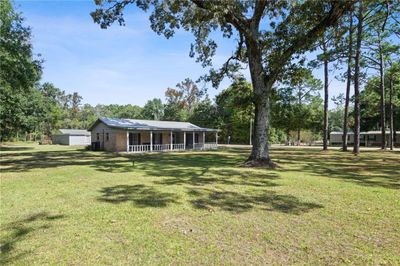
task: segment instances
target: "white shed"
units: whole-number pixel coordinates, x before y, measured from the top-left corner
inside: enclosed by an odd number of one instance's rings
[[[53,144],[70,145],[68,146],[77,145],[90,145],[91,143],[91,134],[90,132],[86,130],[76,129],[60,129],[57,133],[52,136],[52,140]]]

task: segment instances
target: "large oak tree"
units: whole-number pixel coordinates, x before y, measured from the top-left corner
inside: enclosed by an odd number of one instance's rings
[[[303,1],[283,0],[238,1],[234,0],[202,1],[198,0],[164,1],[152,0],[95,0],[99,8],[91,14],[95,22],[99,23],[102,28],[106,28],[116,21],[120,24],[124,24],[124,10],[126,6],[133,4],[142,9],[151,13],[150,18],[152,28],[156,33],[161,34],[168,38],[172,37],[177,29],[182,28],[193,33],[195,40],[191,48],[191,56],[197,56],[197,60],[204,66],[212,66],[212,59],[217,47],[216,41],[212,40],[210,33],[218,31],[226,38],[231,38],[237,41],[236,49],[219,70],[212,69],[208,77],[214,86],[218,86],[223,77],[230,76],[245,64],[249,67],[253,89],[253,100],[255,107],[255,118],[253,148],[248,160],[250,165],[273,165],[269,155],[268,142],[268,132],[270,120],[270,104],[269,99],[273,86],[280,78],[287,68],[298,59],[298,55],[311,49],[327,28],[336,24],[338,20],[351,6],[354,2],[343,0],[318,1],[314,0]]]

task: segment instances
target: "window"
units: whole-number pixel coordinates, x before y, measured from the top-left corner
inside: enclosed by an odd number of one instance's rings
[[[109,141],[109,133],[106,133],[106,141]]]
[[[100,139],[100,133],[97,133],[96,136],[96,140],[99,141]]]
[[[153,144],[162,144],[162,133],[153,133]]]
[[[129,136],[129,145],[140,145],[141,142],[140,133],[130,133]]]
[[[197,132],[195,135],[195,143],[199,143],[199,135]]]

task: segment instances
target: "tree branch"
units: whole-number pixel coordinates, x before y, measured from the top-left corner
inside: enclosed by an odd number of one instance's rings
[[[288,62],[291,56],[295,53],[310,44],[316,41],[319,36],[323,33],[326,28],[335,24],[343,14],[346,11],[355,3],[352,1],[334,1],[328,14],[314,27],[310,30],[304,35],[298,36],[296,40],[294,40],[292,45],[285,50],[279,57],[281,62]],[[275,72],[271,73],[271,78],[275,79],[283,67],[283,63],[280,68],[276,68]]]
[[[252,19],[251,20],[255,25],[259,25],[261,19],[267,4],[267,1],[265,0],[258,0],[260,1],[256,1],[255,7]]]
[[[371,57],[370,57],[365,54],[364,53],[363,57],[371,61],[375,64],[379,66],[380,66],[380,63]]]
[[[227,22],[232,24],[238,31],[243,33],[246,37],[247,38],[251,38],[251,34],[249,30],[249,24],[246,18],[243,16],[236,14],[234,16],[233,12],[226,12],[225,11],[224,16]],[[191,0],[197,7],[207,11],[211,11],[209,7],[206,5],[207,1],[199,0]],[[224,6],[223,9],[227,9],[229,7]]]

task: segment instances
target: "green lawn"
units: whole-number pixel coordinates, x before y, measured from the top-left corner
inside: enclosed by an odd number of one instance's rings
[[[242,168],[239,164],[244,161],[249,151],[245,149],[227,149],[218,151],[151,154],[132,156],[86,151],[67,147],[26,145],[28,146],[1,146],[1,264],[56,264],[73,265],[94,264],[201,265],[220,264],[227,265],[260,264],[381,264],[400,265],[400,152],[362,152],[359,157],[337,151],[322,152],[314,149],[289,149],[277,148],[272,151],[272,156],[281,167],[275,170]]]

